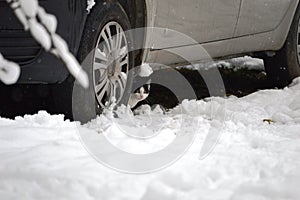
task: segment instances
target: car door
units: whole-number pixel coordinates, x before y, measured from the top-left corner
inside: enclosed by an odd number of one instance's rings
[[[163,27],[168,29],[175,30],[192,38],[198,43],[202,43],[232,38],[234,34],[238,18],[241,0],[183,0],[159,0],[157,6],[157,15],[156,26]],[[180,41],[176,41],[173,45],[168,42],[168,47],[181,46],[189,45],[185,40],[180,43]]]
[[[236,30],[235,37],[270,31],[274,29],[278,26],[282,19],[285,15],[290,5],[293,0],[242,0],[240,16],[238,22],[237,28]]]

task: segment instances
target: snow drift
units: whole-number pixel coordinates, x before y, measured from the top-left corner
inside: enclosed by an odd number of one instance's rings
[[[63,115],[51,115],[42,111],[35,115],[18,117],[14,120],[0,119],[0,199],[7,199],[139,199],[143,200],[162,199],[178,200],[219,199],[298,199],[300,195],[300,131],[300,79],[296,79],[291,87],[280,90],[264,90],[242,98],[230,97],[226,99],[226,117],[224,122],[225,126],[219,130],[221,135],[217,145],[211,154],[203,160],[197,159],[208,129],[212,126],[218,127],[217,119],[210,119],[210,106],[222,106],[220,97],[197,101],[185,101],[180,105],[164,115],[158,108],[154,111],[145,106],[140,110],[136,120],[149,119],[149,114],[161,118],[160,122],[153,120],[153,132],[159,128],[168,128],[166,135],[172,136],[173,125],[179,123],[181,119],[188,119],[186,131],[197,132],[197,137],[194,143],[185,156],[172,166],[160,172],[146,175],[131,175],[119,173],[103,166],[94,160],[83,148],[77,134],[79,130],[96,136],[100,133],[109,135],[114,144],[129,151],[140,152],[146,152],[155,148],[159,148],[167,142],[164,136],[153,143],[146,141],[132,141],[109,134],[113,127],[109,122],[110,116],[103,115],[83,126],[76,122],[64,121]],[[141,124],[132,124],[131,129],[140,128]],[[195,115],[194,108],[199,108],[199,113]],[[270,125],[263,120],[270,119]],[[194,120],[200,123],[195,125]]]

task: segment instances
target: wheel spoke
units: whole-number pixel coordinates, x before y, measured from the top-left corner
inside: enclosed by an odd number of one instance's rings
[[[110,52],[107,46],[105,44],[103,47],[103,51],[104,51],[106,55],[109,55]]]
[[[94,69],[95,71],[100,69],[105,70],[107,69],[107,65],[101,63],[95,62],[94,65]]]
[[[121,60],[125,58],[123,57],[126,57],[128,53],[127,51],[127,47],[125,46],[119,50],[119,57]]]
[[[102,101],[104,97],[105,93],[105,91],[106,93],[108,88],[109,82],[110,81],[105,81],[105,84],[103,88],[99,94],[100,95],[97,95],[98,102],[102,104]]]
[[[105,42],[106,46],[108,50],[108,52],[111,52],[112,49],[111,48],[109,40],[106,35],[104,30],[101,34],[101,35],[103,38]]]
[[[114,48],[114,44],[113,37],[111,33],[110,26],[107,26],[106,29],[110,43],[110,46],[113,51]]]
[[[112,21],[105,25],[102,30],[100,34],[99,39],[103,44],[99,43],[94,54],[93,72],[94,74],[94,88],[98,103],[102,107],[108,107],[112,105],[115,98],[117,105],[122,98],[125,91],[127,81],[129,60],[128,57],[128,45],[125,34],[121,26],[116,22]]]
[[[121,33],[120,28],[119,26],[116,26],[116,35],[114,36],[116,41],[115,46],[116,49],[119,50],[119,44],[121,44],[121,40],[122,41],[120,37]]]
[[[108,60],[105,53],[103,52],[101,52],[101,51],[98,47],[95,52],[95,56],[96,58],[101,60],[107,62]]]
[[[122,34],[122,40],[124,41],[126,48],[127,46],[127,42],[126,37],[124,31]]]
[[[109,94],[110,98],[110,103],[114,103],[112,101],[113,98],[116,98],[115,93],[115,86],[113,82],[110,82],[110,96]]]
[[[100,89],[104,89],[102,88],[107,84],[108,80],[106,76],[103,77],[105,77],[100,83],[95,86],[95,88],[96,94],[100,92],[102,90]]]
[[[123,82],[122,84],[121,78],[122,80],[121,76],[123,75],[119,75],[118,80],[117,80],[120,87],[120,95],[122,95],[124,93],[125,87],[126,86]]]
[[[120,62],[120,67],[125,66],[123,65],[128,64],[128,59],[127,57],[124,61]]]
[[[99,82],[103,82],[102,81],[107,79],[108,78],[107,75],[107,70],[102,70],[98,71],[100,72],[99,76],[96,76],[97,72],[96,74],[97,70],[94,70],[93,74],[94,82],[95,91],[96,93],[100,91],[96,90],[96,86],[99,85]]]
[[[124,89],[125,88],[127,80],[127,77],[124,76],[122,71],[119,77],[121,79],[119,79],[122,85],[124,85]]]

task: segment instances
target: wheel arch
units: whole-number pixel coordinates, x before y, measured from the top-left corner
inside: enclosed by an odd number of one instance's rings
[[[93,7],[91,12],[93,12],[93,9],[96,9],[97,7],[106,5],[110,3],[120,3],[120,4],[124,10],[128,17],[130,21],[130,23],[133,29],[146,27],[147,25],[147,7],[146,0],[96,0],[96,5]],[[144,52],[142,49],[140,50],[135,51],[136,63],[137,65],[141,63]],[[144,44],[146,34],[143,30],[143,34],[135,37],[136,43],[139,44]],[[88,14],[85,20],[85,23],[82,35],[80,41],[80,45],[83,41],[83,35],[85,31],[87,19],[90,17]],[[136,45],[139,46],[141,45]]]
[[[147,5],[145,1],[146,0],[119,0],[120,5],[121,4],[125,11],[127,15],[128,16],[133,29],[142,28],[147,26],[147,19],[148,15],[147,10]],[[136,48],[140,48],[142,43],[144,45],[146,33],[143,31],[137,31],[138,33],[139,34],[134,36],[136,45],[135,43]],[[144,52],[143,48],[135,51],[135,65],[137,66],[141,64],[142,62]]]
[[[120,5],[121,4],[130,20],[130,22],[132,26],[132,28],[141,28],[146,26],[147,22],[147,11],[146,4],[145,0],[119,0]]]

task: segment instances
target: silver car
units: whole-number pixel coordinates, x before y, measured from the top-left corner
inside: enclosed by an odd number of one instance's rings
[[[96,1],[96,5],[88,13],[86,9],[87,5],[86,0],[76,1],[46,1],[39,2],[49,11],[57,15],[60,24],[58,31],[68,43],[72,52],[76,54],[90,78],[90,88],[86,90],[80,88],[58,61],[41,50],[28,34],[20,31],[20,26],[13,17],[12,13],[4,1],[0,1],[0,20],[0,50],[4,56],[22,65],[22,73],[19,83],[60,83],[55,96],[57,103],[68,116],[84,121],[91,119],[104,108],[113,104],[126,104],[132,91],[132,85],[136,71],[131,69],[144,63],[158,63],[165,65],[183,64],[187,62],[194,62],[209,58],[217,58],[237,56],[247,54],[264,59],[266,71],[269,78],[275,85],[282,86],[287,84],[294,78],[300,75],[299,61],[300,57],[300,25],[299,21],[300,11],[298,0],[179,0],[121,0],[117,1],[103,0]],[[176,52],[184,52],[189,58],[184,58],[173,53]],[[196,49],[200,47],[205,51],[205,55]],[[12,50],[17,47],[17,51]]]
[[[147,62],[156,63],[172,64],[182,62],[182,59],[170,55],[166,55],[164,49],[173,48],[177,48],[188,52],[193,55],[194,61],[202,59],[198,52],[194,52],[192,47],[198,44],[202,45],[212,58],[216,58],[248,54],[264,59],[265,67],[269,78],[273,80],[275,84],[282,86],[287,84],[295,77],[300,75],[299,61],[300,49],[300,40],[299,42],[300,30],[298,0],[231,0],[227,1],[221,0],[212,0],[208,1],[200,0],[187,0],[183,1],[179,0],[159,0],[155,1],[147,1],[146,5],[147,9],[147,26],[161,27],[178,31],[187,35],[195,40],[196,44],[192,44],[185,40],[160,44],[160,50],[156,49],[151,49],[148,56]]]

